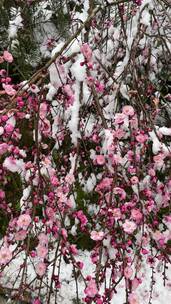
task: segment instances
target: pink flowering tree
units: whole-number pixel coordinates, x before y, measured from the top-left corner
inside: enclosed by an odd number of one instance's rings
[[[167,270],[171,260],[171,221],[170,206],[171,184],[170,164],[171,156],[171,119],[169,85],[169,77],[166,70],[170,53],[169,26],[169,1],[141,1],[87,1],[77,11],[77,1],[73,1],[73,6],[70,16],[71,25],[69,38],[43,42],[42,47],[46,53],[45,64],[28,79],[16,82],[10,73],[14,68],[16,59],[12,52],[13,38],[9,42],[9,46],[0,54],[0,98],[0,218],[2,224],[0,250],[0,285],[5,294],[10,298],[36,304],[45,303],[56,303],[65,297],[65,288],[72,280],[75,295],[72,300],[76,303],[114,303],[119,288],[122,284],[125,304],[140,304],[142,301],[137,291],[143,283],[144,274],[142,270],[145,264],[150,268],[150,277],[149,291],[144,298],[145,303],[152,304],[156,269],[162,268],[163,285],[167,286]],[[70,270],[69,283],[63,275],[68,266]],[[83,258],[84,252],[88,255],[88,265]],[[27,1],[26,6],[31,7],[33,1]]]

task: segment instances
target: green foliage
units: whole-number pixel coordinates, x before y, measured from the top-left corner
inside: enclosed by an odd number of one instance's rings
[[[74,299],[72,300],[73,304],[83,304],[83,302],[79,299]]]
[[[64,13],[63,10],[62,6],[58,7],[60,8],[56,8],[56,9],[52,15],[51,20],[56,27],[60,37],[61,35],[64,38],[69,38],[69,29],[70,21],[70,17],[69,13]]]
[[[9,20],[8,13],[1,4],[0,2],[0,52],[1,52],[6,48],[8,44],[7,33],[7,29],[9,24]]]
[[[19,212],[20,210],[20,205],[19,203],[22,196],[22,183],[20,175],[18,173],[14,173],[10,172],[9,173],[7,177],[7,182],[5,186],[4,185],[4,190],[6,195],[6,199],[8,203],[12,204],[12,207],[14,211],[14,214]]]
[[[22,194],[22,184],[20,176],[18,173],[11,173],[9,172],[5,186],[3,186],[3,190],[5,191],[6,198],[6,202],[11,205],[11,207],[13,211],[13,216],[17,216],[20,210],[20,201]],[[7,227],[8,227],[9,219],[9,217],[5,209],[4,211],[1,207],[0,210],[0,238],[4,235],[5,235]]]
[[[7,227],[8,227],[9,219],[6,213],[3,209],[0,209],[0,239],[5,235]]]

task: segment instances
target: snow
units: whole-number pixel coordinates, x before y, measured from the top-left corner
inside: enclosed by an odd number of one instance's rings
[[[70,264],[66,264],[62,258],[61,262],[60,273],[60,277],[61,287],[59,291],[57,299],[58,303],[67,304],[73,304],[73,299],[76,299],[76,288],[75,281],[73,275],[73,266]],[[171,278],[171,268],[168,264],[168,270],[166,270],[166,274],[168,278],[166,282],[166,287],[163,286],[163,278],[162,274],[163,270],[163,264],[159,261],[155,266],[154,280],[155,282],[152,295],[152,304],[162,304],[164,303],[169,304],[171,300],[171,286],[170,282]],[[142,268],[141,273],[142,279],[142,283],[135,291],[136,295],[138,296],[139,300],[138,304],[149,304],[150,289],[151,275],[151,270],[150,266],[146,263],[142,263]],[[13,286],[11,278],[15,278],[19,270],[23,260],[24,256],[20,253],[16,261],[11,263],[9,267],[5,268],[3,277],[1,275],[0,282],[1,284],[12,288]],[[90,252],[86,251],[79,250],[78,255],[75,257],[76,261],[80,261],[84,263],[84,266],[82,270],[84,277],[88,275],[93,275],[95,269],[95,265],[92,265],[90,257]],[[113,297],[111,304],[123,304],[125,301],[125,283],[123,279],[116,289],[117,293]],[[81,276],[78,276],[78,293],[80,301],[85,296],[84,291],[85,287],[84,282]],[[30,281],[34,279],[35,275],[35,270],[34,270],[31,258],[28,258],[28,266],[27,278]],[[52,270],[52,266],[48,266],[48,278],[43,279],[43,283],[46,286],[46,282],[51,278]],[[46,287],[42,290],[42,300],[46,295]],[[111,270],[107,269],[108,276],[107,277],[107,285],[109,282],[110,274]],[[55,299],[52,293],[51,300],[50,304],[55,304]],[[111,258],[113,259],[115,255],[115,252],[111,250],[110,253]],[[19,278],[15,285],[15,289],[19,284]],[[103,285],[99,293],[103,293],[104,289]],[[58,272],[58,267],[56,266],[55,274],[59,273]],[[55,252],[51,252],[50,257],[52,258]],[[105,262],[105,258],[104,256],[101,263]]]
[[[25,203],[29,197],[31,190],[31,186],[26,187],[23,191],[23,195],[20,200],[20,206],[22,211],[26,210],[25,209]]]
[[[57,90],[50,82],[46,87],[49,89],[47,94],[46,97],[47,100],[52,101],[53,99],[53,98],[57,92]]]
[[[167,154],[168,153],[171,151],[171,147],[170,146],[166,146],[165,144],[160,142],[159,138],[157,136],[155,131],[151,131],[150,133],[149,131],[149,134],[153,143],[152,146],[153,153],[156,154],[160,152],[161,151]],[[158,130],[162,129],[164,131],[162,132],[167,132],[168,134],[169,130],[170,129],[163,127],[165,128],[161,128]]]
[[[9,21],[9,26],[8,33],[9,39],[13,39],[16,38],[18,30],[18,29],[22,27],[24,25],[22,24],[23,18],[22,20],[20,9],[16,10],[17,9],[13,8],[12,9],[14,13],[14,17],[13,19]]]
[[[74,64],[73,63],[70,69],[71,72],[73,77],[74,78],[79,81],[84,81],[86,77],[86,66],[84,65],[85,66],[80,66],[80,63],[84,61],[84,58],[82,54],[80,54],[74,59],[76,60]]]
[[[162,128],[159,128],[159,132],[164,135],[169,136],[171,136],[171,128],[164,127],[160,127]]]
[[[80,100],[79,102],[80,89],[79,82],[77,81],[73,88],[75,92],[74,96],[75,98],[73,104],[69,109],[70,115],[70,119],[68,125],[69,128],[71,132],[71,139],[73,144],[76,145],[77,143],[77,139],[80,138],[80,133],[78,129],[79,119],[79,118]]]
[[[20,173],[24,170],[25,164],[23,160],[24,159],[14,159],[11,157],[6,157],[3,163],[3,167],[10,171],[14,173],[16,172]]]
[[[94,188],[96,184],[96,177],[92,172],[90,176],[87,180],[88,181],[84,181],[84,191],[89,192],[91,192]]]

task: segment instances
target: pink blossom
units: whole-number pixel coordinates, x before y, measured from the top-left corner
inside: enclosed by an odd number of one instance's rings
[[[16,232],[15,236],[15,240],[17,241],[21,241],[25,239],[27,235],[27,231],[25,230],[21,230],[17,232]]]
[[[72,244],[70,247],[70,250],[73,255],[77,255],[78,253],[78,249],[77,251],[76,245]]]
[[[131,209],[131,215],[132,219],[136,221],[136,222],[140,222],[142,220],[142,216],[143,217],[141,212],[137,209],[133,209],[132,211]]]
[[[44,258],[42,259],[46,258],[46,257],[48,253],[48,249],[45,247],[41,245],[38,245],[36,249],[37,253],[37,256],[40,258]]]
[[[87,43],[86,43],[82,45],[80,49],[82,53],[89,63],[91,61],[92,57],[92,51],[90,47]]]
[[[59,185],[59,181],[57,177],[56,176],[52,176],[50,180],[52,185],[55,186]]]
[[[140,134],[136,136],[136,140],[140,143],[142,143],[142,144],[147,141],[148,137],[146,136],[148,135]]]
[[[48,243],[48,237],[45,233],[41,233],[38,235],[39,243],[41,246],[46,246]]]
[[[115,123],[117,124],[121,124],[124,123],[125,119],[126,119],[126,115],[122,113],[116,113],[114,119],[115,119]]]
[[[103,92],[105,87],[104,84],[101,83],[97,81],[96,84],[96,89],[98,93],[102,93]]]
[[[88,221],[87,218],[84,214],[82,210],[80,210],[76,212],[76,215],[79,220],[80,220],[82,228],[83,227],[87,224]]]
[[[68,235],[67,230],[63,228],[61,230],[61,234],[65,240],[67,239]]]
[[[112,164],[113,164],[117,165],[122,163],[122,157],[120,155],[116,154],[115,154],[113,155],[112,156]]]
[[[73,91],[70,85],[66,84],[68,85],[64,85],[63,89],[64,91],[69,97],[74,95]]]
[[[20,228],[27,229],[27,228],[30,224],[31,222],[31,218],[29,214],[23,214],[21,215],[20,215],[17,221],[17,226]]]
[[[16,90],[14,89],[13,89],[12,85],[8,85],[3,83],[2,86],[4,89],[7,95],[12,96],[16,94]]]
[[[49,219],[54,220],[55,219],[55,215],[54,211],[51,207],[47,207],[46,210],[46,214]]]
[[[149,251],[147,249],[143,248],[142,247],[141,251],[143,255],[145,255],[149,253]]]
[[[166,156],[162,153],[158,153],[160,154],[154,156],[153,159],[155,163],[163,163],[163,161],[165,157]]]
[[[116,219],[120,219],[121,217],[121,212],[119,208],[114,208],[112,211],[113,217]]]
[[[125,266],[124,273],[125,278],[130,279],[133,274],[133,272],[132,268],[127,266],[126,268]]]
[[[7,264],[12,258],[12,254],[11,250],[7,247],[2,247],[0,250],[0,265],[5,264]]]
[[[113,191],[115,193],[113,194],[118,194],[119,195],[121,200],[124,200],[126,197],[126,192],[124,191],[125,190],[119,187],[115,187]]]
[[[14,130],[14,126],[13,125],[8,123],[7,125],[6,123],[5,129],[6,133],[10,133]]]
[[[106,178],[108,177],[104,178],[103,178],[99,185],[95,188],[98,190],[104,190],[108,189],[111,185],[113,180],[112,178]]]
[[[128,116],[133,116],[135,112],[134,113],[134,108],[131,106],[127,105],[125,106],[124,106],[122,110],[123,114],[127,115]]]
[[[131,184],[135,185],[139,183],[139,180],[137,176],[132,176],[130,180],[131,180]]]
[[[97,155],[96,157],[96,161],[98,165],[104,165],[105,163],[105,157],[102,155]]]
[[[128,300],[129,298],[129,304],[140,304],[138,297],[135,293],[132,293],[130,294]]]
[[[46,270],[46,264],[43,262],[38,262],[40,263],[36,264],[35,269],[37,274],[41,277],[45,274]]]
[[[51,125],[49,120],[45,118],[44,118],[42,122],[40,124],[40,128],[44,136],[48,136],[50,134],[51,130]]]
[[[131,234],[136,230],[137,226],[133,221],[126,220],[124,224],[123,223],[123,228],[126,233]]]
[[[154,177],[156,174],[155,170],[151,168],[151,169],[148,170],[148,174],[152,177]]]
[[[134,278],[132,281],[132,289],[133,291],[137,289],[137,287],[141,284],[141,280],[137,278]]]
[[[36,94],[40,91],[37,85],[33,84],[30,86],[30,91],[35,94]]]
[[[114,131],[113,135],[114,133],[114,137],[117,137],[115,138],[120,139],[124,137],[125,135],[125,131],[119,128],[115,131]]]
[[[5,168],[12,172],[15,172],[23,170],[24,164],[23,160],[21,159],[16,159],[11,156],[10,157],[6,157],[4,162],[3,165]]]
[[[102,240],[104,236],[104,232],[100,231],[99,232],[95,231],[92,231],[91,234],[91,239],[95,241],[99,241]]]
[[[47,105],[44,101],[42,104],[41,102],[40,109],[40,114],[39,114],[41,119],[44,119],[46,117],[47,111]]]
[[[95,280],[91,279],[88,283],[86,289],[84,291],[87,296],[91,298],[95,298],[94,297],[98,292],[97,286],[96,285]]]
[[[74,183],[75,179],[74,175],[70,173],[66,175],[65,180],[68,184],[72,185]]]
[[[4,51],[3,56],[4,60],[10,63],[13,62],[13,58],[12,54],[7,51]]]
[[[0,198],[2,201],[5,197],[5,193],[1,188],[0,190]]]
[[[32,303],[33,304],[41,304],[41,301],[38,299],[34,299]]]
[[[0,155],[2,155],[8,151],[8,144],[4,143],[3,143],[1,144],[0,145]]]

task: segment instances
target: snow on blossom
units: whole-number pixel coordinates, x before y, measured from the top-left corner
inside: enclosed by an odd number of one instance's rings
[[[50,78],[50,82],[52,85],[56,90],[64,84],[66,83],[66,68],[63,64],[62,66],[57,60],[56,62],[51,64],[48,70],[49,70]]]

